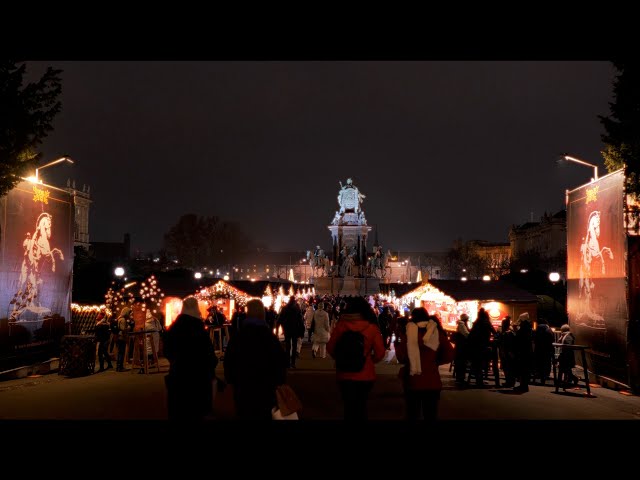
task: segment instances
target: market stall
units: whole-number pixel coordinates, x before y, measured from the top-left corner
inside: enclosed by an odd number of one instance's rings
[[[401,297],[401,303],[408,308],[423,307],[431,314],[437,314],[440,318],[444,328],[451,331],[456,329],[457,321],[464,312],[473,323],[477,317],[477,313],[480,308],[484,308],[489,314],[492,324],[498,329],[503,318],[508,315],[516,319],[521,313],[528,312],[533,322],[537,322],[537,296],[503,281],[461,280],[430,280],[415,289],[408,292]]]

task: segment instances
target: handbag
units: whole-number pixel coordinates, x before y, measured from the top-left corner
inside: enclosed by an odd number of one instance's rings
[[[291,387],[285,383],[276,387],[276,396],[278,409],[281,413],[282,416],[286,417],[301,410],[302,410],[302,405],[299,399]]]
[[[439,338],[442,340],[439,345],[438,349],[436,353],[436,361],[437,365],[441,365],[445,364],[450,363],[454,360],[455,356],[455,348],[448,339],[444,335],[444,340],[442,336]]]

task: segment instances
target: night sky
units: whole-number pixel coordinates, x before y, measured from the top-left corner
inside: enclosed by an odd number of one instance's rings
[[[62,164],[40,171],[46,183],[63,187],[68,177],[91,187],[90,241],[121,241],[125,232],[132,233],[132,248],[150,252],[161,248],[163,235],[185,212],[238,221],[255,240],[273,251],[302,250],[331,245],[327,227],[337,209],[338,182],[350,178],[366,197],[363,206],[369,225],[377,225],[379,240],[385,249],[404,251],[447,250],[456,238],[507,242],[509,227],[564,208],[564,191],[588,182],[594,170],[580,165],[557,163],[558,154],[565,152],[599,166],[600,176],[606,173],[600,154],[602,127],[596,115],[609,115],[614,67],[608,62],[421,61],[417,62],[244,62],[27,62],[28,73],[40,76],[47,66],[63,69],[63,108],[43,146],[43,164],[67,153],[77,164]]]

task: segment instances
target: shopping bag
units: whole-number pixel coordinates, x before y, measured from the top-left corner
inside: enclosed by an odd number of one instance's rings
[[[272,419],[275,420],[298,420],[299,418],[297,412],[294,412],[289,415],[285,416],[283,416],[281,411],[280,410],[280,409],[273,408],[272,411]]]
[[[276,390],[277,406],[283,416],[286,417],[293,413],[299,412],[302,408],[302,405],[299,399],[291,387],[286,384],[277,386]]]

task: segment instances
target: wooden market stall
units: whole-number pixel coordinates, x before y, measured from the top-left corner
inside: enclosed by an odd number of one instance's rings
[[[441,319],[444,328],[451,331],[456,329],[457,321],[463,313],[467,314],[471,322],[476,321],[478,309],[483,308],[488,312],[493,325],[498,328],[503,318],[508,315],[514,319],[524,312],[528,312],[533,323],[537,321],[537,297],[530,293],[504,281],[460,280],[437,280],[433,279],[406,293],[401,298],[402,303],[410,308],[419,307],[425,307],[432,314],[438,314]]]

